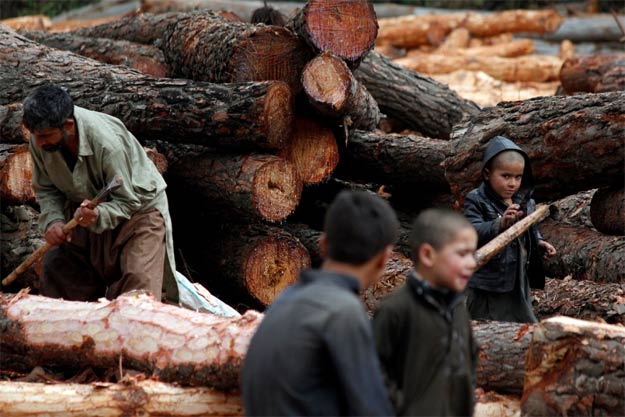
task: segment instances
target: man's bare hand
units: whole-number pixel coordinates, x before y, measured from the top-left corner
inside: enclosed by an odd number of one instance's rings
[[[84,200],[74,214],[74,218],[80,226],[84,227],[88,227],[96,222],[99,214],[97,206],[91,210],[88,206],[91,200]]]
[[[71,242],[71,231],[66,234],[63,232],[63,228],[65,225],[65,223],[60,221],[52,224],[45,233],[45,239],[47,243],[54,246],[59,245],[65,242]]]
[[[543,253],[543,257],[544,259],[548,259],[554,256],[557,252],[555,248],[548,242],[543,240],[539,240],[538,244]]]
[[[500,223],[500,231],[506,230],[508,228],[513,224],[523,217],[524,212],[520,210],[520,206],[517,204],[513,204],[508,207],[504,213]]]

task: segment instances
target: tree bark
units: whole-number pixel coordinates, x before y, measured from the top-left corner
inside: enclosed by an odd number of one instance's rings
[[[611,187],[599,189],[594,195],[590,204],[590,214],[593,226],[600,232],[605,234],[622,236],[625,235],[625,189],[622,185],[619,187]]]
[[[552,10],[537,11],[527,10],[511,10],[492,14],[462,13],[439,15],[420,15],[404,16],[397,18],[380,19],[378,23],[380,27],[377,39],[378,43],[390,43],[396,46],[405,47],[413,47],[421,45],[435,45],[441,43],[446,36],[454,29],[461,27],[468,29],[472,36],[487,37],[509,32],[526,32],[539,33],[554,32],[564,20],[558,13]]]
[[[507,102],[485,110],[457,128],[453,136],[455,140],[450,156],[444,161],[445,173],[457,202],[456,206],[460,208],[465,194],[480,183],[483,153],[490,139],[496,135],[506,136],[522,148],[530,157],[536,188],[535,198],[539,200],[559,198],[576,192],[621,181],[625,173],[622,156],[625,152],[625,94],[620,92],[537,98],[519,102]]]
[[[558,415],[575,416],[584,416],[621,415],[625,407],[625,384],[623,359],[625,355],[625,330],[621,327],[577,320],[566,317],[556,317],[540,323],[534,330],[527,357],[525,383],[521,406],[523,415],[532,416]]]
[[[296,117],[292,135],[287,146],[278,152],[279,156],[292,163],[303,183],[307,185],[316,184],[326,180],[332,175],[339,161],[339,150],[333,130],[315,119],[304,117]]]
[[[373,48],[378,31],[376,15],[371,2],[364,0],[347,0],[339,2],[331,0],[309,0],[286,26],[296,32],[316,53],[328,52],[342,59],[352,68],[356,68],[369,51]]]
[[[236,220],[234,216],[279,223],[295,210],[301,196],[302,184],[293,165],[289,162],[279,157],[271,155],[224,155],[208,153],[204,155],[183,159],[170,165],[169,177],[177,187],[186,190],[192,195],[200,196],[209,211],[219,214],[223,217]]]
[[[16,144],[22,144],[29,141],[30,133],[22,124],[22,119],[23,111],[21,102],[7,105],[0,105],[0,144],[5,144],[9,143]]]
[[[494,78],[508,82],[543,82],[558,79],[559,72],[563,62],[559,57],[544,55],[537,55],[521,56],[512,58],[472,56],[463,54],[449,55],[430,54],[414,52],[407,57],[394,60],[395,63],[417,72],[425,74],[443,74],[464,69],[474,71],[483,71]]]
[[[298,239],[308,251],[311,261],[311,268],[319,268],[323,261],[319,245],[319,239],[321,236],[322,232],[314,229],[304,223],[288,222],[281,226],[289,233]]]
[[[23,417],[44,414],[51,417],[70,417],[74,416],[109,417],[136,416],[157,417],[237,416],[244,414],[239,394],[230,394],[203,387],[186,388],[151,380],[140,381],[130,380],[118,384],[104,383],[83,384],[65,383],[48,384],[8,381],[0,381],[0,406],[5,417]]]
[[[27,144],[18,145],[8,144],[0,144],[0,199],[3,204],[12,205],[31,204],[35,204],[35,196],[31,185],[32,177],[32,160],[29,153]]]
[[[162,51],[154,46],[144,45],[126,41],[121,41],[102,38],[94,38],[78,36],[71,33],[52,33],[32,31],[19,32],[27,38],[50,47],[75,53],[105,63],[115,65],[123,65],[157,78],[170,76],[172,75],[168,68]]]
[[[441,162],[450,155],[451,144],[447,141],[427,138],[410,135],[384,134],[355,130],[350,132],[348,143],[340,164],[337,170],[340,175],[372,181],[379,181],[385,184],[408,184],[420,187],[420,192],[427,191],[445,192],[448,188]]]
[[[620,91],[625,90],[625,58],[621,55],[593,55],[591,56],[577,56],[567,59],[563,64],[559,74],[561,84],[567,94],[571,94],[583,92],[590,93],[614,91]],[[608,80],[608,74],[616,74],[610,71],[615,70],[621,66],[621,75],[620,79],[614,79],[612,82]]]
[[[413,267],[412,260],[397,252],[393,252],[385,267],[384,271],[380,279],[368,288],[361,292],[361,297],[369,314],[372,316],[383,298],[396,290],[405,283],[407,275]]]
[[[463,99],[445,85],[426,77],[422,76],[395,64],[375,51],[371,51],[354,74],[364,85],[377,102],[381,111],[388,116],[401,122],[408,128],[434,138],[446,139],[450,136],[453,126],[459,122],[467,115],[477,114],[479,108],[475,103]]]
[[[372,130],[379,124],[380,114],[377,103],[364,86],[356,80],[348,66],[339,57],[326,53],[322,53],[306,65],[301,76],[303,87],[309,102],[319,113],[335,120],[342,121],[348,118],[344,123],[355,129]]]
[[[36,365],[63,366],[118,367],[122,357],[124,367],[140,370],[167,382],[177,382],[182,385],[207,386],[223,390],[238,390],[240,369],[248,344],[263,315],[250,310],[242,316],[228,319],[204,313],[200,313],[161,303],[147,294],[126,294],[112,301],[104,300],[92,303],[74,302],[29,295],[2,295],[0,301],[0,318],[4,329],[0,336],[0,362],[4,369],[31,369]]]

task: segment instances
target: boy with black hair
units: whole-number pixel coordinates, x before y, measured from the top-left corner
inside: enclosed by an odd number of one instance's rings
[[[548,258],[556,253],[555,247],[543,240],[536,226],[532,226],[528,231],[515,240],[475,273],[469,283],[467,293],[467,304],[472,320],[492,320],[516,322],[537,322],[532,307],[530,287],[544,289],[545,279],[541,256]],[[482,173],[484,180],[480,186],[470,192],[465,196],[464,213],[476,229],[478,236],[478,248],[487,243],[520,219],[535,210],[535,202],[531,197],[533,189],[533,178],[529,158],[523,150],[508,138],[497,136],[490,140],[484,155]]]
[[[398,235],[398,222],[395,214],[388,204],[379,197],[368,193],[343,191],[339,194],[327,211],[320,247],[324,261],[320,270],[310,270],[302,272],[298,283],[286,289],[268,309],[249,346],[242,372],[242,394],[245,412],[249,416],[361,416],[387,416],[393,413],[383,382],[374,346],[371,325],[358,294],[360,290],[374,283],[380,278]]]
[[[461,215],[450,210],[428,209],[421,213],[415,220],[411,234],[411,245],[414,269],[408,276],[405,285],[384,299],[373,317],[374,338],[391,400],[398,416],[472,416],[474,404],[475,372],[477,354],[468,315],[462,294],[476,265],[474,255],[477,244],[477,235],[470,223]]]

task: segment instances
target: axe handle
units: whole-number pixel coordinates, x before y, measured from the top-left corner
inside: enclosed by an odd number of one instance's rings
[[[54,246],[46,242],[43,246],[38,249],[33,253],[5,278],[2,281],[2,285],[6,286],[10,284],[20,275],[41,258],[41,257]],[[107,198],[112,191],[118,188],[122,185],[122,180],[120,176],[115,176],[115,178],[91,200],[87,207],[93,209]],[[78,225],[78,221],[73,217],[69,222],[64,225],[63,232],[66,234]]]

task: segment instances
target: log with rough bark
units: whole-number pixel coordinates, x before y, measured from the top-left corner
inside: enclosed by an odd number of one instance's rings
[[[71,33],[51,33],[36,31],[27,31],[19,33],[32,40],[50,47],[75,53],[107,64],[127,66],[143,73],[156,77],[166,77],[172,75],[168,69],[164,56],[161,50],[153,46],[139,44],[127,41],[123,41],[100,38],[95,38],[78,36]]]
[[[0,297],[0,320],[3,324],[3,331],[0,335],[0,359],[3,369],[31,369],[36,365],[59,366],[86,366],[100,368],[118,367],[121,359],[124,367],[140,370],[167,382],[176,381],[182,385],[207,386],[225,390],[237,390],[242,360],[250,340],[263,315],[250,310],[242,316],[234,318],[223,318],[210,314],[197,312],[158,302],[148,294],[124,294],[112,301],[102,299],[97,302],[74,302],[22,294],[16,296],[5,294]]]
[[[402,286],[405,282],[408,274],[413,267],[412,261],[400,253],[394,251],[386,265],[383,273],[379,280],[361,293],[361,297],[369,314],[372,315],[379,305],[383,298]]]
[[[372,50],[354,73],[358,80],[363,83],[369,92],[375,99],[381,111],[388,116],[399,121],[408,128],[434,138],[446,139],[450,136],[453,126],[462,120],[465,116],[478,113],[479,108],[475,103],[463,99],[445,85],[395,64],[389,59]]]
[[[30,133],[22,124],[22,117],[23,111],[21,102],[7,105],[0,105],[0,144],[12,143],[15,144],[21,144],[29,141]]]
[[[292,135],[287,146],[277,154],[293,164],[300,179],[307,185],[316,184],[328,179],[334,171],[339,161],[339,151],[334,132],[331,128],[317,120],[305,117],[296,117]]]
[[[621,181],[625,173],[623,158],[625,151],[625,92],[535,98],[524,101],[502,103],[495,107],[489,108],[457,127],[454,133],[453,149],[444,163],[446,177],[457,201],[456,206],[461,208],[464,195],[481,182],[482,156],[489,141],[493,136],[500,135],[510,138],[529,155],[536,187],[535,197],[539,201],[546,198],[553,199],[580,191]]]
[[[442,74],[464,69],[475,71],[483,71],[494,78],[509,82],[523,81],[542,82],[553,80],[557,80],[562,61],[559,57],[544,55],[536,55],[522,56],[511,58],[474,56],[462,54],[447,55],[439,54],[429,54],[415,51],[409,56],[394,60],[395,63],[417,72],[425,74]]]
[[[7,19],[0,20],[0,25],[5,25],[14,30],[47,30],[51,27],[52,23],[49,17],[44,15],[33,15],[29,16],[24,16]]]
[[[583,92],[592,93],[598,92],[619,91],[625,90],[625,56],[621,55],[592,55],[590,56],[578,56],[567,59],[563,64],[559,74],[561,84],[566,93],[571,94]],[[617,80],[614,76],[620,67],[621,78]],[[614,81],[609,81],[611,76]]]
[[[567,416],[585,416],[622,415],[625,405],[625,328],[617,326],[578,320],[566,317],[556,317],[542,322],[534,329],[525,367],[526,374],[521,406],[523,415],[530,416],[562,415]]]
[[[439,192],[448,190],[447,184],[441,162],[450,155],[451,145],[449,141],[427,138],[411,135],[385,134],[355,130],[350,132],[347,146],[337,170],[339,174],[345,177],[361,179],[372,181],[379,181],[385,184],[408,184],[420,187],[420,192],[426,190]]]
[[[449,32],[458,27],[465,27],[473,36],[486,37],[509,32],[530,32],[537,33],[554,32],[564,20],[558,13],[552,10],[533,11],[529,10],[510,10],[492,14],[462,13],[439,15],[403,16],[398,18],[380,19],[378,23],[380,27],[376,42],[382,43],[390,43],[396,46],[407,47],[440,43]]]
[[[35,196],[31,186],[32,174],[32,160],[28,150],[28,144],[15,145],[13,144],[0,144],[0,199],[3,204],[12,205],[31,204],[35,204]]]
[[[199,196],[208,210],[228,218],[241,217],[272,222],[280,222],[293,212],[300,199],[302,188],[302,183],[293,165],[284,159],[273,155],[223,155],[212,153],[182,159],[169,165],[169,178],[176,186],[184,189],[193,195]]]
[[[328,52],[342,59],[352,68],[357,67],[369,51],[373,48],[378,31],[376,15],[371,2],[364,0],[345,0],[338,2],[331,0],[309,0],[287,25],[296,33],[317,53]]]
[[[321,114],[335,120],[342,121],[353,129],[374,130],[378,124],[380,119],[380,113],[377,103],[364,86],[355,78],[345,62],[336,56],[329,53],[322,53],[307,64],[304,69],[301,77],[303,88],[308,98],[309,103]]]
[[[193,13],[166,14],[167,20],[161,15],[144,14],[127,18],[109,25],[104,25],[80,31],[77,33],[133,41],[158,40],[169,66],[176,77],[220,83],[273,80],[285,81],[294,89],[299,89],[299,76],[310,55],[308,49],[295,35],[285,28],[236,22],[224,18],[216,13],[197,12]],[[158,29],[150,36],[143,36],[145,30],[152,28]],[[142,36],[134,37],[135,33],[129,33],[133,27]]]
[[[530,54],[534,51],[533,41],[529,39],[521,39],[521,40],[491,45],[466,48],[468,47],[458,47],[449,44],[440,46],[434,53],[438,55],[444,54],[471,57],[517,57]],[[418,58],[423,58],[423,54],[418,50],[412,50],[407,52],[407,57],[415,56]]]
[[[590,215],[593,226],[600,232],[611,235],[625,235],[625,189],[622,185],[619,187],[611,187],[599,189],[594,195],[590,204]]]
[[[590,216],[590,204],[597,189],[583,191],[563,198],[552,203],[558,208],[558,213],[555,219],[560,223],[573,226],[584,226],[588,228],[594,228]]]
[[[210,388],[198,387],[181,387],[171,384],[150,380],[141,381],[131,379],[118,383],[94,383],[90,384],[60,383],[50,384],[7,381],[0,381],[0,405],[3,417],[24,417],[44,414],[50,417],[77,417],[81,416],[104,417],[141,416],[148,417],[191,417],[214,416],[236,416],[243,415],[243,408],[239,394],[221,392]]]
[[[533,306],[536,317],[540,320],[559,315],[563,315],[579,319],[597,321],[604,321],[611,324],[625,324],[625,283],[598,283],[586,280],[580,281],[568,277],[564,279],[546,279],[545,290],[532,290]]]

